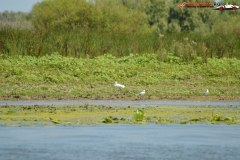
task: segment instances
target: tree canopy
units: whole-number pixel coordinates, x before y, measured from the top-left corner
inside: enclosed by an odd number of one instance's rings
[[[193,59],[199,56],[206,58],[215,56],[220,58],[226,55],[229,57],[238,56],[240,48],[239,42],[240,36],[239,30],[240,26],[239,17],[240,9],[236,10],[224,11],[212,10],[212,8],[201,8],[197,7],[191,8],[185,7],[181,9],[178,6],[186,0],[44,0],[34,5],[30,13],[25,14],[21,13],[4,12],[0,14],[1,27],[6,20],[16,22],[20,15],[24,17],[25,21],[30,21],[32,26],[23,31],[17,30],[9,31],[4,29],[0,30],[1,35],[0,40],[0,49],[7,53],[16,52],[21,52],[25,54],[36,55],[48,54],[46,52],[57,52],[64,55],[73,55],[78,56],[81,54],[95,56],[106,53],[120,56],[132,53],[147,53],[152,52],[161,54],[162,59],[166,53],[183,58]],[[228,3],[237,3],[237,0],[229,0]],[[202,2],[202,0],[191,0],[195,2]],[[221,1],[222,4],[226,2]]]

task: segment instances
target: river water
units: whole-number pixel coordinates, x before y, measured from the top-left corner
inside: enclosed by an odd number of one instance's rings
[[[240,125],[209,125],[205,124],[185,125],[163,125],[155,124],[141,125],[120,124],[116,125],[93,125],[77,127],[69,126],[50,126],[46,127],[42,126],[34,127],[16,127],[0,126],[0,160],[24,160],[29,159],[40,160],[44,159],[49,160],[74,160],[85,159],[104,160],[108,159],[141,160],[153,160],[157,159],[178,160],[182,159],[187,160],[234,160],[239,159],[240,155],[239,149],[240,147]],[[56,101],[0,101],[0,105],[65,105],[77,105],[88,104],[118,106],[134,106],[138,107],[153,106],[197,106],[201,105],[218,106],[240,106],[240,101],[150,101],[122,101],[100,100],[73,101],[61,100]]]
[[[99,125],[95,126],[69,127],[60,126],[54,127],[36,127],[32,128],[28,127],[10,127],[0,126],[0,160],[24,160],[28,159],[41,160],[70,160],[89,159],[104,160],[108,159],[141,160],[153,160],[157,159],[178,160],[182,159],[187,160],[237,160],[240,156],[239,148],[240,148],[240,125],[162,125],[150,124],[148,125]]]
[[[139,107],[152,106],[161,106],[165,105],[170,106],[197,106],[201,105],[203,106],[207,105],[212,106],[228,106],[226,105],[233,106],[240,106],[240,101],[193,101],[181,100],[183,101],[177,100],[146,100],[142,101],[118,100],[46,100],[48,101],[40,100],[18,101],[7,101],[3,100],[5,101],[0,101],[0,106],[8,104],[9,105],[58,105],[76,105],[91,104],[100,105],[119,106],[129,106],[127,105]]]

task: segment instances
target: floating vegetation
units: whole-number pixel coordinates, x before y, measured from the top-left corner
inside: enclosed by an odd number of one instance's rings
[[[136,113],[135,112],[133,119],[134,117],[134,122],[140,122],[145,121],[144,118],[144,114],[143,110],[137,110]]]
[[[236,124],[240,125],[240,106],[194,106],[184,107],[162,106],[147,107],[143,108],[125,107],[110,106],[96,105],[84,104],[86,105],[74,106],[57,105],[47,106],[11,106],[6,107],[4,106],[0,106],[0,125],[18,126],[55,125],[69,125],[78,126],[85,125],[108,124],[146,124],[150,123],[161,124]]]
[[[110,124],[127,123],[130,122],[125,119],[126,118],[121,118],[109,116],[110,117],[105,117],[104,120],[101,121],[101,123]]]
[[[9,112],[8,110],[6,114],[11,114],[16,113],[14,111],[10,110]]]
[[[58,124],[61,123],[57,120],[53,120],[55,119],[50,118],[51,122],[53,122],[54,124]]]
[[[113,123],[113,121],[111,117],[107,117],[109,118],[105,118],[102,122],[103,123],[108,123],[106,124],[110,123]]]

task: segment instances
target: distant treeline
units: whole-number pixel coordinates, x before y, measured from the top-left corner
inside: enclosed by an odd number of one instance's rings
[[[93,57],[107,53],[120,57],[134,53],[153,53],[158,54],[161,59],[165,58],[169,56],[176,56],[188,61],[194,60],[197,57],[201,57],[205,60],[209,57],[233,57],[240,58],[240,23],[239,18],[240,14],[240,10],[232,11],[217,11],[210,8],[189,8],[185,7],[181,10],[178,6],[185,0],[90,0],[45,0],[34,5],[30,13],[12,12],[7,11],[0,13],[0,55],[4,57],[18,55],[25,55],[40,56],[57,52],[62,55],[66,56],[83,57]],[[231,1],[231,3],[237,3],[237,1]]]

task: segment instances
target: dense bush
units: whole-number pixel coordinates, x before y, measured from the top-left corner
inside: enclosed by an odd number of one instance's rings
[[[187,8],[179,9],[178,5],[184,1],[146,0],[93,0],[89,1],[81,0],[52,0],[50,1],[42,1],[33,6],[32,11],[27,15],[22,13],[16,14],[5,12],[0,15],[0,18],[5,22],[9,16],[9,21],[18,20],[23,17],[25,21],[32,22],[32,27],[21,28],[17,28],[13,26],[3,25],[0,29],[0,51],[1,57],[20,55],[42,56],[56,52],[64,56],[77,57],[87,57],[91,58],[108,53],[118,57],[126,56],[135,53],[141,54],[150,53],[156,54],[161,61],[180,61],[191,62],[196,61],[200,56],[205,63],[210,58],[239,58],[240,52],[239,11],[215,11],[210,8]],[[170,55],[177,59],[168,60]]]

